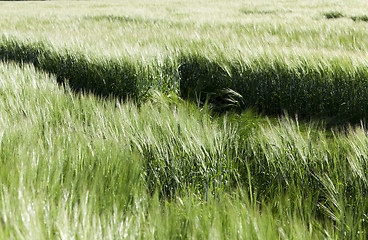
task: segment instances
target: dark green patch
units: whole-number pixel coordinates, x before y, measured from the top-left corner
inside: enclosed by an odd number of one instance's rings
[[[68,82],[72,89],[79,91],[89,91],[101,96],[113,96],[124,99],[128,97],[140,101],[148,98],[150,88],[165,92],[179,90],[182,97],[198,100],[203,104],[215,105],[214,108],[222,112],[228,109],[251,108],[267,115],[278,115],[283,114],[285,110],[292,115],[297,114],[301,118],[335,118],[343,122],[356,123],[366,118],[368,111],[367,97],[368,93],[368,75],[367,66],[363,64],[356,67],[354,71],[344,68],[339,61],[331,63],[329,67],[310,65],[306,62],[292,67],[279,60],[265,61],[255,59],[247,64],[241,61],[213,60],[197,54],[184,54],[175,59],[169,59],[161,64],[153,63],[147,66],[139,62],[133,62],[129,59],[92,59],[82,53],[63,50],[56,51],[41,42],[30,43],[4,37],[0,41],[0,59],[7,61],[25,62],[34,64],[37,68],[56,75],[60,83]]]
[[[344,17],[344,14],[340,13],[342,12],[334,11],[331,11],[323,13],[323,16],[327,19],[335,19]]]
[[[368,22],[368,16],[366,15],[362,15],[360,16],[352,16],[351,19],[356,22],[359,21],[361,21]]]
[[[100,96],[113,96],[124,99],[128,97],[134,99],[138,100],[144,97],[148,92],[150,78],[145,69],[127,59],[122,59],[94,60],[81,53],[68,51],[55,52],[49,48],[44,44],[40,42],[30,43],[20,42],[4,37],[0,41],[0,59],[4,61],[13,61],[21,63],[31,63],[40,69],[56,75],[59,83],[64,84],[66,81],[74,91],[83,91],[92,92]]]
[[[240,11],[244,14],[260,14],[260,15],[275,14],[279,12],[277,10],[265,9],[244,9]]]
[[[148,20],[140,17],[122,16],[114,15],[99,15],[95,16],[86,16],[82,19],[88,20],[101,22],[100,21],[116,22],[123,23],[155,23],[156,21],[157,20],[150,19]]]

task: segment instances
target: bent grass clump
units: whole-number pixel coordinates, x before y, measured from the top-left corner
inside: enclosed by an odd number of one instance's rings
[[[323,16],[327,19],[334,19],[346,17],[345,16],[343,13],[336,11],[330,11],[328,12],[323,13]]]
[[[366,15],[362,15],[360,16],[352,16],[351,19],[356,22],[359,21],[361,21],[368,22],[368,16]]]

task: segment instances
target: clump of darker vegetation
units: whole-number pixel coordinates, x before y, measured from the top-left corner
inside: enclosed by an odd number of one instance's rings
[[[354,66],[348,62],[337,59],[326,62],[312,63],[304,59],[295,59],[296,63],[291,65],[280,59],[255,59],[245,62],[240,60],[212,59],[196,54],[182,54],[159,63],[153,63],[149,66],[123,58],[117,59],[93,58],[82,53],[65,50],[56,50],[41,42],[25,42],[3,37],[0,43],[0,58],[4,60],[31,63],[40,69],[56,75],[60,84],[68,83],[73,90],[92,92],[101,96],[113,96],[123,99],[129,98],[139,102],[148,98],[151,89],[167,92],[174,91],[179,92],[183,98],[198,100],[225,107],[234,103],[242,109],[250,107],[267,115],[276,115],[283,114],[285,110],[292,114],[297,114],[302,118],[322,118],[331,117],[343,122],[358,123],[368,115],[368,104],[366,100],[368,95],[368,75],[367,66],[362,63]]]
[[[344,14],[340,12],[336,11],[331,11],[323,13],[323,16],[327,19],[335,19],[344,17]]]
[[[265,9],[244,9],[240,11],[244,14],[258,14],[260,15],[275,14],[279,12],[277,10]]]
[[[356,22],[359,21],[361,21],[368,22],[368,16],[366,15],[361,15],[359,16],[352,16],[351,19]]]
[[[151,23],[156,22],[151,20],[146,20],[140,17],[121,16],[117,15],[97,15],[95,16],[87,16],[83,17],[83,19],[91,21],[102,22],[104,21],[118,23],[129,23],[138,24]]]

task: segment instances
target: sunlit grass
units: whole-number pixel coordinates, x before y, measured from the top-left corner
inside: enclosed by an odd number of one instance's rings
[[[328,238],[354,236],[358,238],[366,233],[366,227],[363,221],[367,207],[365,199],[366,179],[365,165],[366,157],[365,144],[368,138],[362,128],[352,129],[346,134],[329,133],[307,124],[300,124],[287,118],[269,122],[250,113],[243,113],[240,117],[224,116],[218,119],[211,116],[205,108],[201,110],[185,102],[174,95],[168,97],[154,91],[150,100],[139,107],[129,102],[122,104],[113,99],[100,100],[91,95],[76,95],[67,88],[59,88],[54,77],[36,71],[32,66],[24,65],[21,69],[13,64],[0,64],[1,92],[1,141],[0,156],[1,162],[0,179],[2,186],[0,193],[1,222],[0,235],[4,238],[60,238],[107,239],[144,237],[149,238],[191,237],[200,239],[207,238],[269,238],[289,237],[297,239]]]
[[[322,49],[333,54],[347,50],[351,56],[357,52],[364,53],[367,48],[365,25],[358,24],[348,18],[341,18],[331,21],[324,18],[322,13],[335,12],[340,12],[347,16],[359,16],[364,14],[364,9],[368,8],[364,1],[355,1],[348,4],[346,2],[326,1],[269,2],[247,2],[234,0],[229,2],[215,1],[188,1],[177,3],[169,1],[153,1],[149,3],[145,1],[118,1],[80,3],[76,1],[1,3],[2,20],[0,24],[3,33],[40,40],[45,40],[59,47],[67,46],[92,54],[114,56],[130,56],[134,58],[146,60],[161,56],[173,55],[178,51],[192,51],[211,56],[221,53],[232,56],[236,55],[251,56],[256,52],[271,52],[286,51],[292,54],[297,48],[297,54],[306,54],[310,51],[318,51]]]
[[[195,1],[175,2],[163,0],[162,1],[87,1],[0,2],[1,56],[0,79],[0,239],[323,239],[364,239],[367,235],[367,136],[365,123],[367,111],[367,36],[365,15],[368,5],[362,1],[251,1]]]
[[[227,123],[218,124],[206,113],[202,113],[176,97],[167,98],[157,93],[151,101],[139,107],[129,103],[122,105],[113,100],[103,101],[91,96],[76,96],[68,89],[58,87],[55,78],[36,72],[33,67],[26,65],[21,69],[13,64],[0,64],[1,100],[1,141],[0,156],[2,167],[0,173],[1,188],[0,193],[1,222],[0,233],[1,238],[54,238],[113,239],[125,237],[132,238],[140,236],[147,238],[191,236],[199,239],[213,237],[219,238],[240,236],[249,237],[264,236],[275,237],[279,234],[294,235],[294,231],[303,236],[312,236],[299,220],[292,218],[293,230],[288,224],[272,222],[271,212],[260,215],[253,204],[247,203],[247,198],[225,193],[237,185],[235,180],[237,172],[231,158],[238,150],[236,129]],[[279,227],[264,232],[259,229],[258,223],[268,227],[269,222]],[[159,200],[167,197],[172,200],[167,202]]]

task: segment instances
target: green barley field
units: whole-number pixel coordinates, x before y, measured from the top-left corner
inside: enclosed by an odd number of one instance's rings
[[[338,1],[276,0],[265,1],[211,0],[57,1],[0,1],[0,239],[368,239],[368,130],[368,2],[361,0]]]

